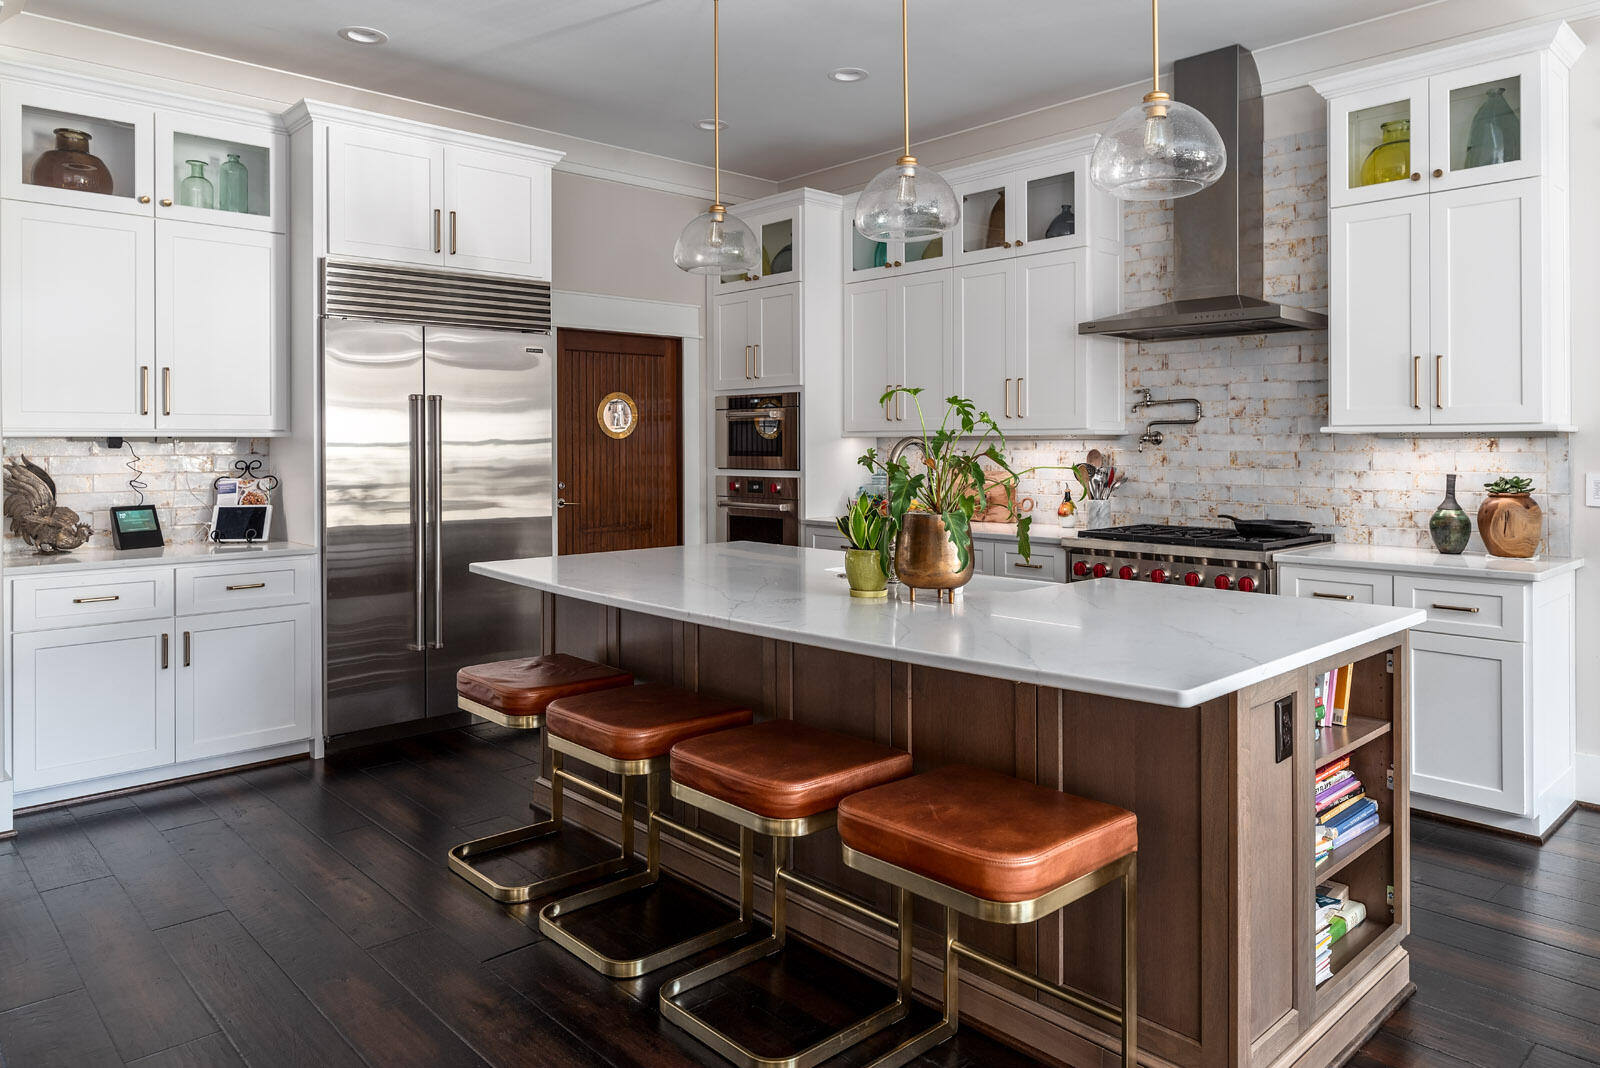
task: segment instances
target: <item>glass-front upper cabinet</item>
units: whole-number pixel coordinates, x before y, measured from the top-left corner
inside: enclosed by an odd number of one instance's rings
[[[915,241],[872,241],[861,235],[854,227],[855,196],[844,200],[843,217],[845,229],[845,257],[844,278],[847,283],[897,273],[906,273],[946,266],[950,263],[948,250],[955,232]]]
[[[1359,92],[1339,99],[1332,104],[1329,129],[1329,185],[1331,206],[1362,203],[1425,192],[1429,170],[1429,96],[1427,79],[1416,79],[1393,86]]]
[[[751,216],[742,214],[736,205],[731,211],[747,225],[757,236],[760,247],[760,263],[755,271],[721,276],[722,287],[740,288],[800,280],[800,219],[796,208]]]
[[[1539,138],[1542,127],[1540,81],[1540,56],[1529,55],[1471,67],[1430,78],[1430,108],[1434,121],[1430,141],[1431,176],[1435,188],[1452,188],[1536,176],[1542,151]]]
[[[963,209],[956,252],[956,263],[972,263],[1081,245],[1085,242],[1079,212],[1082,207],[1081,180],[1087,169],[1077,157],[1070,166],[1055,163],[1039,165],[1000,176],[960,183],[954,187]]]
[[[48,87],[9,82],[0,87],[0,192],[5,198],[150,216],[154,191],[153,150],[153,112],[148,108],[112,99]]]
[[[275,232],[285,231],[285,137],[273,128],[176,112],[161,112],[155,120],[157,217]]]

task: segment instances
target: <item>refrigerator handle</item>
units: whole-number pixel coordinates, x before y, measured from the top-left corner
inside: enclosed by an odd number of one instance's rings
[[[423,395],[411,394],[408,398],[410,422],[410,491],[413,561],[414,613],[412,650],[419,651],[426,648],[425,633],[425,556],[424,531],[425,481],[423,469],[426,431],[422,407]]]
[[[442,598],[443,590],[442,497],[442,394],[428,396],[429,484],[427,495],[430,511],[430,540],[433,559],[433,638],[429,648],[442,649],[444,645]]]

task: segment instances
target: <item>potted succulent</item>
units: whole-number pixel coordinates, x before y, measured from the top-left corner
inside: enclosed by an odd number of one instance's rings
[[[878,403],[885,405],[899,393],[908,396],[917,412],[921,435],[922,455],[915,470],[905,459],[885,460],[872,448],[857,461],[871,472],[886,474],[888,491],[885,526],[879,545],[880,564],[887,575],[891,565],[898,579],[910,589],[913,600],[916,589],[953,590],[971,581],[973,556],[970,524],[974,511],[984,503],[987,475],[982,462],[994,465],[1013,481],[1019,477],[1005,456],[1003,432],[987,411],[979,410],[972,400],[952,395],[938,427],[931,432],[919,400],[920,388],[899,387],[885,392]],[[1017,523],[1017,546],[1025,560],[1031,556],[1029,532],[1032,517],[1020,516]]]
[[[836,526],[849,543],[845,551],[846,562],[845,571],[852,598],[879,599],[887,596],[888,574],[882,563],[881,551],[887,519],[888,506],[885,499],[864,493],[854,500],[847,515],[836,517]]]
[[[1534,485],[1531,479],[1519,477],[1502,477],[1484,485],[1489,495],[1478,511],[1478,529],[1488,553],[1502,557],[1525,558],[1534,556],[1542,541],[1542,511],[1530,495]]]

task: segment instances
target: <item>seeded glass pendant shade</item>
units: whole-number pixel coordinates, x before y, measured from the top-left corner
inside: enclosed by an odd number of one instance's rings
[[[1216,182],[1226,168],[1226,149],[1215,126],[1196,109],[1176,101],[1159,89],[1158,21],[1157,0],[1152,0],[1152,32],[1153,88],[1140,103],[1124,112],[1103,132],[1090,161],[1091,179],[1095,185],[1121,200],[1147,201],[1171,199],[1196,193]]]
[[[689,221],[675,244],[673,256],[675,265],[686,272],[717,275],[746,273],[756,270],[760,262],[760,248],[756,237],[745,223],[727,212],[720,195],[720,12],[719,0],[713,0],[713,62],[714,108],[713,116],[715,193],[713,202],[706,212]]]
[[[958,225],[960,218],[960,203],[950,185],[934,171],[920,165],[910,150],[908,18],[908,0],[902,0],[902,38],[904,153],[894,165],[875,176],[859,196],[854,217],[855,228],[864,237],[873,241],[916,240],[934,237]]]

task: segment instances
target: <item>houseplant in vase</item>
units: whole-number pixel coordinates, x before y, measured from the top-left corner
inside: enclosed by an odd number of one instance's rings
[[[907,460],[882,458],[873,448],[857,460],[872,473],[883,473],[887,480],[887,512],[880,542],[880,563],[886,575],[892,566],[897,579],[910,589],[913,601],[916,589],[934,589],[939,595],[965,585],[973,575],[973,558],[970,523],[975,510],[985,503],[986,461],[1015,481],[1019,476],[1006,457],[1003,432],[987,411],[979,410],[969,398],[948,397],[946,410],[936,429],[931,431],[919,400],[920,388],[899,387],[886,392],[878,402],[883,406],[899,393],[908,396],[916,410],[921,431],[922,454],[915,469]],[[1026,561],[1031,555],[1029,532],[1031,517],[1023,515],[1017,521],[1017,548]]]
[[[1489,495],[1479,509],[1477,520],[1478,530],[1488,552],[1492,555],[1514,558],[1527,558],[1535,555],[1542,541],[1542,511],[1531,495],[1532,479],[1517,477],[1502,477],[1484,485]]]
[[[845,571],[852,598],[881,599],[887,596],[888,574],[883,564],[881,554],[888,511],[886,499],[863,493],[854,500],[847,515],[836,517],[836,526],[849,543],[845,551],[846,562]]]

